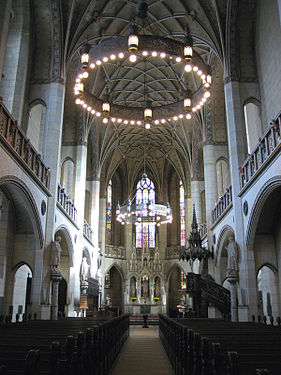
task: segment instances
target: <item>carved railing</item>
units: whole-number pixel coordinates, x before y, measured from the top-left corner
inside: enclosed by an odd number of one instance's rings
[[[83,233],[83,234],[92,244],[93,242],[93,231],[90,226],[84,218]]]
[[[105,248],[105,256],[110,258],[125,259],[126,259],[126,249],[125,247],[109,245],[106,245]]]
[[[188,294],[193,295],[194,299],[204,299],[210,303],[216,306],[222,313],[226,315],[230,313],[230,292],[225,288],[211,280],[203,278],[200,274],[196,274],[189,272],[186,277],[186,290]]]
[[[212,211],[212,223],[214,224],[232,203],[232,186],[230,185],[226,190],[224,194],[221,196],[216,204],[214,209]]]
[[[240,178],[241,188],[243,188],[257,173],[264,165],[268,163],[271,158],[277,151],[280,147],[281,139],[280,135],[281,127],[281,111],[276,118],[271,122],[270,126],[264,134],[259,140],[259,142],[254,151],[249,155],[247,159],[244,163],[239,170],[240,174]]]
[[[59,206],[65,214],[71,218],[74,222],[77,222],[77,210],[74,205],[71,199],[67,194],[65,191],[65,189],[59,184],[58,183],[57,197],[57,201],[59,205]]]
[[[0,97],[0,138],[12,155],[17,158],[24,167],[35,179],[41,183],[49,190],[50,174],[50,170],[45,164],[41,158],[40,154],[37,152],[26,136],[24,131],[18,125],[2,102]]]

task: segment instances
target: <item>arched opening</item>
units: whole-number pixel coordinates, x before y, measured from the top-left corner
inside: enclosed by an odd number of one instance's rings
[[[105,297],[106,305],[109,306],[110,310],[112,313],[112,315],[116,315],[116,316],[120,315],[123,311],[123,281],[119,271],[115,266],[112,266],[109,271],[105,274]]]
[[[61,238],[60,245],[61,249],[60,256],[60,268],[62,275],[62,280],[59,285],[59,293],[62,292],[61,301],[61,306],[62,310],[58,310],[67,317],[72,315],[74,309],[73,302],[74,302],[71,297],[70,292],[74,286],[75,281],[74,280],[74,274],[71,270],[73,265],[72,258],[72,250],[70,246],[69,239],[69,235],[66,230],[62,228],[56,231],[55,238],[56,240],[59,236]]]
[[[257,100],[253,99],[249,100],[244,106],[244,114],[246,130],[247,144],[248,153],[250,154],[258,143],[259,138],[262,136],[262,126],[260,112],[260,104]]]
[[[278,275],[280,266],[281,252],[281,216],[280,212],[281,208],[281,186],[279,185],[273,189],[267,188],[261,192],[258,202],[259,206],[254,207],[253,211],[255,215],[256,229],[250,236],[250,241],[253,245],[254,257],[256,273],[256,309],[254,313],[262,314],[268,316],[273,316],[275,317],[280,315],[280,281]]]
[[[30,140],[31,143],[39,153],[42,153],[42,147],[44,140],[44,129],[46,109],[46,106],[41,103],[42,102],[37,102],[32,105],[29,112],[29,116],[27,128],[27,136]]]
[[[67,302],[67,283],[65,279],[63,277],[62,279],[59,283],[58,302],[58,317],[60,318],[65,317],[66,310],[65,312],[65,310]]]
[[[223,158],[220,158],[216,163],[216,169],[217,183],[218,197],[222,196],[225,193],[226,189],[230,184],[230,183],[229,162]]]
[[[72,199],[73,197],[74,183],[74,161],[68,158],[67,159],[63,161],[61,168],[60,184],[65,190],[67,195],[69,195]]]
[[[3,177],[0,181],[0,225],[1,229],[0,238],[0,277],[1,281],[0,286],[0,314],[7,315],[11,315],[14,321],[17,313],[19,313],[22,320],[22,313],[29,313],[38,312],[38,307],[40,303],[41,274],[43,267],[43,256],[41,247],[43,242],[41,225],[40,225],[38,212],[33,198],[27,187],[18,178]],[[25,305],[26,288],[29,294],[29,303]],[[31,285],[31,280],[27,280],[28,273],[34,279]],[[35,262],[38,267],[34,273],[30,270],[35,270]]]
[[[190,306],[189,301],[187,299],[185,288],[186,290],[186,276],[184,272],[179,266],[175,266],[170,276],[169,281],[169,293],[168,308],[168,312],[170,317],[178,317],[183,314],[184,310]]]
[[[29,266],[23,263],[16,271],[14,276],[13,295],[12,305],[9,307],[9,311],[12,316],[12,322],[16,321],[16,316],[18,313],[18,320],[22,322],[24,313],[26,317],[30,313],[29,309],[31,305],[31,299],[32,277],[32,272]]]
[[[278,275],[276,271],[271,266],[265,265],[260,268],[257,275],[258,297],[258,311],[261,316],[267,316],[267,322],[272,316],[275,320],[279,313],[279,305],[278,282]]]

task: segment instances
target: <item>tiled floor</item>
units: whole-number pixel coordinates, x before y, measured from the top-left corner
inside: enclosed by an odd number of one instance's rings
[[[140,374],[149,375],[173,375],[173,372],[171,368],[167,357],[158,337],[158,327],[150,327],[145,329],[140,326],[131,326],[130,336],[123,348],[112,370],[111,375],[142,375]]]

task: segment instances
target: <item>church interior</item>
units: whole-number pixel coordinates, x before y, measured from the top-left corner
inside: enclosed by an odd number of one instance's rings
[[[281,325],[281,0],[0,0],[0,324],[24,324],[28,320],[54,324],[54,321],[83,321],[82,318],[105,319],[130,316],[131,322],[147,315],[152,322],[159,322],[160,338],[167,353],[170,344],[165,335],[170,319],[227,319],[233,323],[262,322],[271,327]],[[128,335],[122,317],[119,341],[111,356],[114,359]],[[192,374],[179,370],[179,359],[174,374]],[[102,367],[105,375],[110,368]]]

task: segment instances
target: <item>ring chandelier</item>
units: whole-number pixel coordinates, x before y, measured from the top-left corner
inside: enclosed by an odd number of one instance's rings
[[[84,52],[81,57],[81,68],[76,80],[74,88],[74,94],[76,98],[76,104],[81,106],[87,111],[98,118],[102,118],[104,124],[111,122],[121,125],[144,125],[147,129],[152,124],[156,125],[163,124],[185,118],[190,119],[191,114],[201,109],[211,95],[211,75],[208,68],[197,53],[194,57],[193,46],[189,47],[182,43],[172,39],[164,37],[143,35],[139,36],[132,35],[137,38],[132,45],[130,39],[123,37],[118,37],[106,40],[93,48],[86,44]],[[151,58],[158,58],[175,63],[184,63],[184,73],[187,74],[195,73],[201,80],[201,86],[194,92],[187,91],[184,99],[172,104],[160,106],[151,107],[148,101],[145,108],[137,107],[127,107],[110,103],[108,96],[103,101],[89,92],[86,88],[90,72],[105,64],[128,59],[133,66],[139,59]]]

